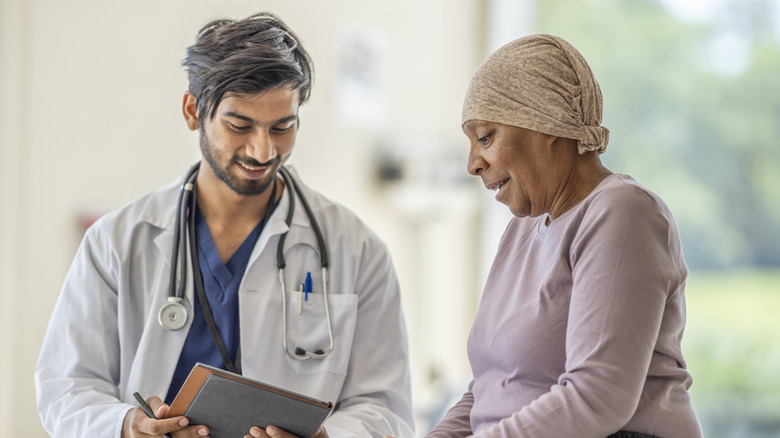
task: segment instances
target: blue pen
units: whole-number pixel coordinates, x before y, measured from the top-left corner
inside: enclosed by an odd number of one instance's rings
[[[312,292],[312,282],[311,273],[307,271],[307,276],[306,276],[304,289],[305,295],[304,301],[308,301],[308,296],[309,292]]]

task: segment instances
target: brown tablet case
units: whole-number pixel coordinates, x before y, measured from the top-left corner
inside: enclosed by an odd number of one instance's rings
[[[209,427],[209,435],[213,438],[227,438],[242,437],[247,434],[252,426],[266,427],[273,425],[303,438],[311,438],[332,409],[333,404],[288,391],[223,370],[199,363],[194,367],[171,405],[166,418],[183,415],[189,418],[191,424],[202,424]]]

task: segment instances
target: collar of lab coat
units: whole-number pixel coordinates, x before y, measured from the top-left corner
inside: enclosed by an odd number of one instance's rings
[[[304,208],[300,197],[296,195],[295,188],[287,186],[284,191],[275,210],[269,219],[261,234],[250,258],[250,264],[256,259],[273,237],[287,232],[288,234],[284,244],[283,255],[294,245],[305,244],[312,247],[319,256],[320,252],[319,246],[308,216]],[[317,200],[313,200],[315,193],[302,183],[295,168],[289,165],[286,167],[310,204],[314,214],[318,215]],[[285,222],[290,206],[290,200],[291,196],[295,196],[295,205],[290,227]],[[276,246],[272,250],[276,258]]]
[[[309,219],[299,196],[295,200],[295,209],[290,228],[285,221],[289,209],[290,199],[295,193],[293,187],[286,187],[277,207],[264,228],[250,257],[250,264],[255,260],[274,236],[289,232],[283,252],[286,253],[293,245],[303,243],[309,245],[319,253],[319,247]],[[175,225],[178,195],[187,173],[185,171],[176,181],[158,190],[160,195],[150,202],[146,219],[148,223],[163,230],[154,240],[155,244],[165,260],[170,263]],[[288,169],[309,202],[316,216],[318,203],[312,199],[314,194],[308,187],[302,183],[295,168],[287,164]]]

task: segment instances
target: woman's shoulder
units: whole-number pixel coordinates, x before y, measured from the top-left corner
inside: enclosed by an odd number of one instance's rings
[[[633,209],[645,209],[649,211],[669,210],[664,202],[657,194],[640,183],[629,175],[617,173],[609,176],[602,181],[585,200],[589,205],[596,207],[619,208],[620,210]]]
[[[660,232],[664,230],[668,231],[672,230],[676,231],[676,225],[670,210],[661,197],[627,174],[614,174],[604,179],[583,202],[579,209],[579,226],[590,223],[591,224],[612,225],[627,224],[631,228],[647,226]]]

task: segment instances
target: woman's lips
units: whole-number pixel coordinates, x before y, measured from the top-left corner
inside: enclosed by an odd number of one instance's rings
[[[497,191],[501,189],[501,187],[509,180],[508,178],[503,180],[502,180],[495,183],[488,187],[490,190]]]
[[[498,198],[503,197],[503,188],[506,187],[506,183],[510,180],[507,178],[496,183],[492,186],[492,190],[496,191],[495,199],[500,202],[503,202]]]

